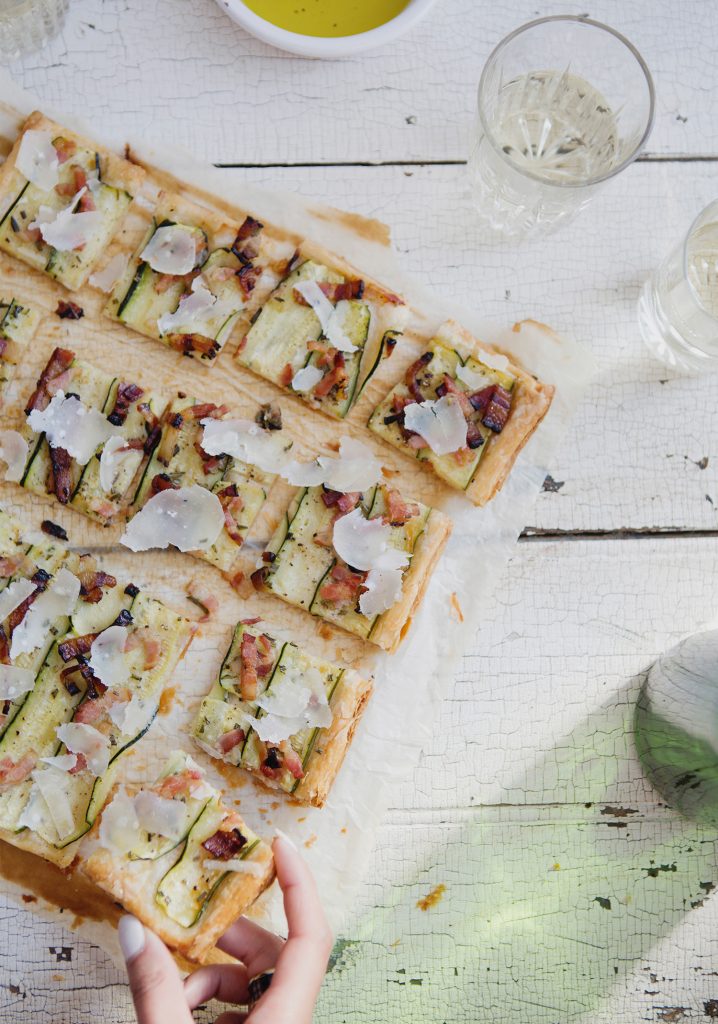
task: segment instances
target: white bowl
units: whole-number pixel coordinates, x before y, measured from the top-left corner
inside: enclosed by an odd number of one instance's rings
[[[369,31],[348,36],[334,37],[319,37],[300,34],[280,28],[251,11],[242,0],[216,0],[217,4],[226,10],[230,18],[258,39],[284,51],[303,56],[328,59],[349,56],[385,45],[411,29],[427,12],[437,0],[411,0],[403,11],[384,24]]]

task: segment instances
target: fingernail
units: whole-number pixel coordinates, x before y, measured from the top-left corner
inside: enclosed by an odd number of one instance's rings
[[[126,962],[129,962],[142,952],[145,946],[145,931],[143,926],[139,920],[135,917],[130,915],[125,915],[120,919],[118,927],[119,941],[122,952]]]
[[[280,829],[276,827],[276,838],[278,838],[282,841],[285,842],[296,851],[298,851],[296,844],[287,834]]]

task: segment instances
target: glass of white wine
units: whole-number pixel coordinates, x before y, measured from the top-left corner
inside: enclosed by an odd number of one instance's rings
[[[591,200],[602,183],[619,173],[638,156],[652,128],[655,100],[652,77],[642,57],[630,42],[610,27],[583,17],[558,16],[539,19],[516,29],[495,48],[484,67],[479,86],[477,123],[469,164],[472,199],[478,215],[490,237],[515,241],[549,233],[571,218]]]
[[[0,0],[0,62],[8,62],[42,47],[61,30],[69,5],[69,0]]]
[[[675,369],[696,373],[703,371],[718,371],[718,201],[714,201],[697,216],[684,240],[676,246],[645,284],[639,299],[638,312],[639,323],[644,342],[655,356]]]

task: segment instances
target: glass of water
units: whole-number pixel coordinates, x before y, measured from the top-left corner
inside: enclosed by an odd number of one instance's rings
[[[654,85],[646,64],[632,44],[613,29],[584,17],[558,16],[538,19],[514,31],[499,44],[487,60],[479,85],[477,126],[469,161],[470,182],[474,207],[489,233],[497,239],[519,240],[551,232],[571,218],[590,201],[602,183],[619,173],[636,158],[650,133],[654,114]]]
[[[644,341],[654,355],[674,368],[691,372],[718,370],[718,201],[714,201],[698,215],[685,238],[669,255],[644,285],[638,304],[639,324]]]
[[[0,62],[7,62],[39,49],[61,31],[69,5],[69,0],[0,0]]]

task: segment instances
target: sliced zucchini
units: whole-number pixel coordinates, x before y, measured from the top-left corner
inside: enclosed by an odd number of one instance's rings
[[[235,254],[225,247],[213,251],[201,268],[201,277],[204,284],[215,296],[217,300],[209,316],[202,323],[202,330],[198,332],[197,325],[190,320],[185,324],[180,324],[171,332],[171,336],[197,335],[214,341],[215,345],[207,352],[201,354],[208,358],[213,358],[230,337],[233,328],[244,309],[246,304],[246,297],[236,273],[242,269],[242,264]],[[227,268],[236,272],[225,280],[225,274],[218,272]]]
[[[306,488],[299,492],[289,513],[288,525],[281,524],[267,549],[275,555],[265,572],[265,587],[289,603],[309,610],[319,583],[334,561],[333,548],[319,545],[314,540],[316,535],[329,530],[334,518],[334,510],[325,505],[321,498],[322,488]]]
[[[9,300],[0,299],[0,390],[7,384],[14,370],[22,358],[24,351],[34,335],[42,315],[37,309],[21,304],[13,298]]]
[[[156,860],[175,849],[185,842],[192,827],[207,804],[208,797],[197,798],[191,796],[174,798],[185,805],[185,819],[179,838],[175,839],[161,835],[157,833],[142,832],[136,845],[129,851],[128,855],[131,860]],[[187,755],[179,751],[175,751],[157,780],[158,783],[174,775],[179,775],[187,769]]]
[[[204,866],[207,861],[213,859],[201,845],[219,830],[227,812],[217,798],[209,801],[189,833],[182,856],[160,881],[155,898],[157,903],[171,919],[182,927],[189,928],[195,925],[222,883],[230,873],[218,868],[209,869]],[[238,859],[246,859],[259,843],[258,837],[243,825],[242,832],[247,841],[238,854]]]
[[[476,419],[476,426],[485,443],[474,449],[439,456],[429,448],[413,449],[406,444],[400,425],[394,421],[393,402],[395,397],[404,398],[410,395],[405,383],[401,382],[393,388],[372,414],[368,422],[369,429],[402,451],[430,464],[437,475],[451,486],[465,491],[475,476],[488,441],[493,435],[490,429],[482,425],[480,415]],[[426,350],[432,352],[432,358],[423,376],[422,391],[430,398],[436,398],[436,390],[443,382],[445,373],[463,390],[469,393],[470,389],[456,376],[458,366],[463,365],[486,378],[486,385],[498,384],[510,392],[515,384],[515,379],[509,375],[486,365],[473,357],[463,359],[458,352],[433,339]]]

